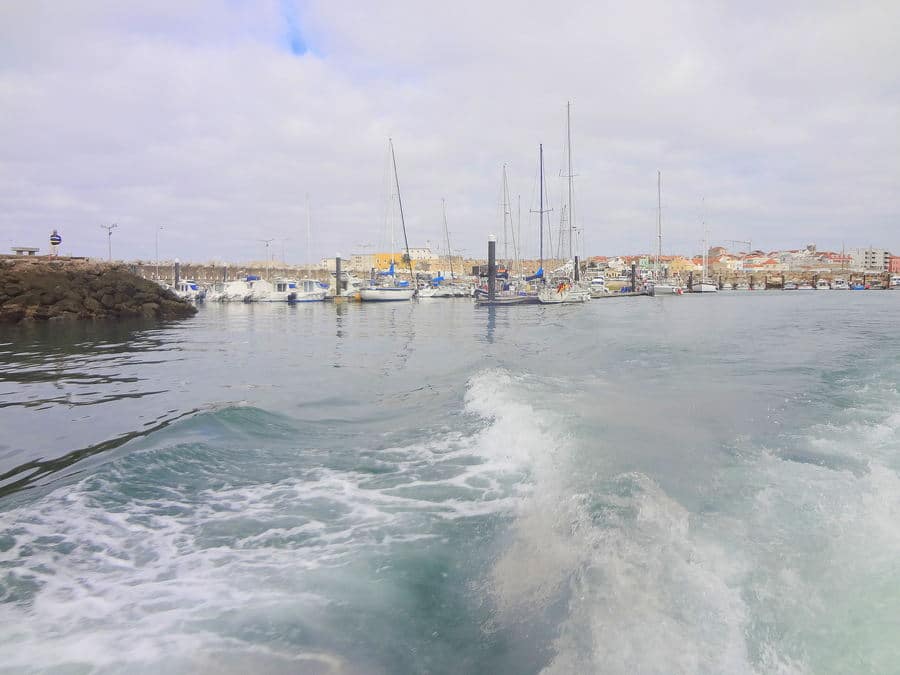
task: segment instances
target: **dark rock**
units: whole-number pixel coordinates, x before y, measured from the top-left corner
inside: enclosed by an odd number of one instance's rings
[[[26,261],[0,259],[0,322],[14,322],[36,320],[146,316],[164,319],[186,318],[196,313],[196,308],[153,282],[135,275],[122,265],[46,259]]]

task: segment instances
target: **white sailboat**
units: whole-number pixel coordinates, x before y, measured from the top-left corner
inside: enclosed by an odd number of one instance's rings
[[[538,291],[538,298],[542,304],[563,304],[582,303],[591,299],[591,291],[588,285],[580,281],[574,260],[574,238],[573,181],[570,114],[571,104],[567,102],[566,130],[567,134],[567,156],[568,204],[564,207],[567,212],[568,236],[568,262],[553,272]],[[543,155],[541,146],[540,164],[541,186],[541,229],[543,234]],[[561,228],[560,235],[565,231]],[[558,243],[562,252],[561,242]]]
[[[395,272],[395,264],[392,260],[388,273],[382,275],[378,283],[374,279],[370,281],[370,285],[360,290],[360,300],[369,302],[398,301],[411,300],[416,294],[416,278],[412,268],[412,261],[410,255],[401,196],[399,186],[396,161],[392,139],[389,139],[391,162],[395,187],[404,239],[404,244],[411,282],[401,282],[397,280]],[[393,239],[393,195],[391,195],[391,223],[392,255],[394,250]]]
[[[718,284],[713,281],[708,275],[708,249],[709,231],[704,222],[704,237],[702,255],[702,275],[700,281],[693,281],[691,285],[691,292],[696,293],[713,293],[718,292]]]
[[[658,248],[656,262],[656,278],[653,285],[653,295],[681,295],[683,292],[681,285],[668,278],[668,274],[663,278],[661,262],[662,250],[661,204],[661,173],[658,169]]]

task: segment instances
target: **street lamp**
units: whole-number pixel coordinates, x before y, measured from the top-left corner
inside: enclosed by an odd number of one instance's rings
[[[118,226],[114,223],[110,225],[101,225],[101,228],[107,230],[108,236],[108,261],[112,262],[111,261],[111,242],[112,230]]]
[[[163,225],[159,225],[156,229],[155,234],[155,243],[156,265],[156,279],[158,282],[159,278],[159,231],[164,229]]]
[[[269,272],[269,245],[275,239],[262,239],[258,240],[265,244],[266,266],[266,276],[268,282]]]

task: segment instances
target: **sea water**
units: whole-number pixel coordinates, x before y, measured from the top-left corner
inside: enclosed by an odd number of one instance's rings
[[[2,328],[0,343],[0,672],[107,673],[883,673],[900,671],[900,292],[754,292],[659,298],[613,298],[578,306],[476,308],[466,299],[363,305],[210,305],[185,322],[51,324]]]

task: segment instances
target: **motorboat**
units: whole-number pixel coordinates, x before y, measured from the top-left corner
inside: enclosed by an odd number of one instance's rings
[[[866,290],[866,286],[863,282],[855,281],[857,282],[852,282],[850,285],[850,290]]]
[[[297,281],[295,294],[293,300],[287,301],[293,303],[320,302],[324,301],[327,295],[328,285],[315,279],[304,278]]]
[[[751,290],[757,291],[758,290],[765,290],[766,288],[765,282],[761,283],[757,282],[755,282],[751,284]]]
[[[735,290],[743,291],[747,291],[751,290],[751,287],[749,283],[745,281],[741,281],[743,282],[738,282],[735,287]]]
[[[806,291],[816,290],[815,289],[815,288],[811,283],[807,282],[802,282],[797,286],[797,290]]]
[[[589,282],[589,293],[592,298],[597,298],[611,295],[611,292],[606,285],[606,279],[602,276],[596,276]]]
[[[313,279],[305,279],[299,280],[279,278],[275,280],[273,289],[266,294],[259,293],[258,300],[252,297],[250,301],[271,302],[285,302],[289,303],[306,302],[317,302],[324,301],[327,293],[327,286]]]
[[[277,278],[273,284],[273,288],[268,293],[262,293],[261,289],[251,301],[268,302],[295,302],[298,285],[297,281],[293,279]]]
[[[831,289],[834,290],[848,290],[849,288],[848,284],[846,280],[842,278],[836,278],[832,280]]]
[[[890,289],[900,290],[900,275],[893,275],[890,279],[890,283],[889,285]]]
[[[816,290],[830,290],[831,288],[830,284],[825,279],[819,279],[815,286]]]
[[[273,284],[266,280],[255,276],[251,279],[250,275],[247,282],[248,288],[248,293],[243,300],[245,302],[268,302],[270,297],[274,292],[274,288]]]
[[[205,296],[205,290],[201,288],[197,282],[193,280],[180,280],[173,289],[175,295],[182,299],[188,300],[192,302],[199,302],[204,300]]]
[[[797,283],[790,281],[786,282],[785,282],[783,286],[783,290],[787,291],[791,290],[795,290],[799,289]]]

